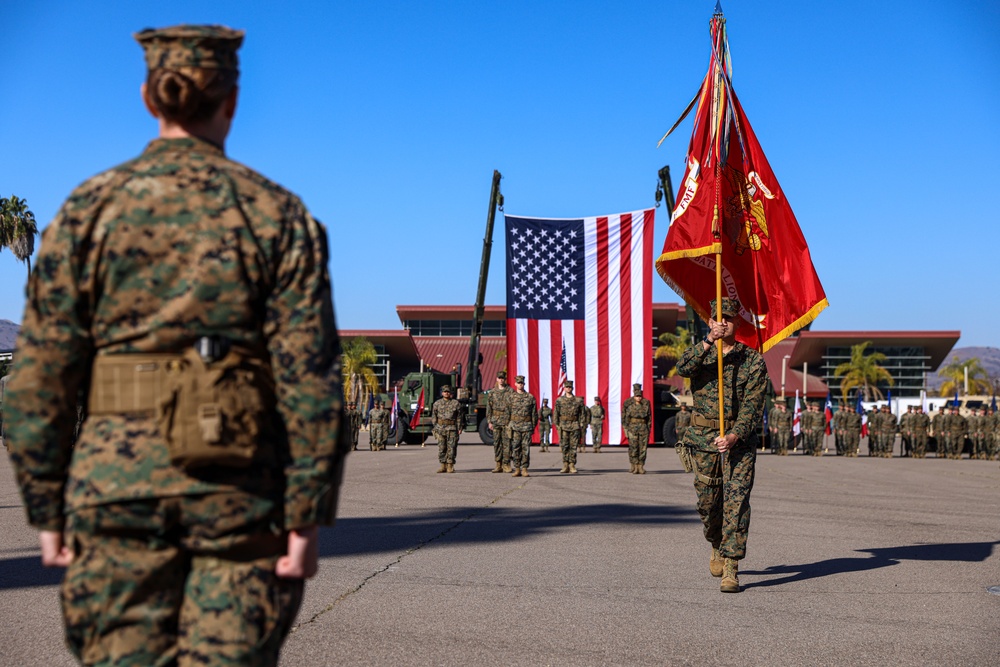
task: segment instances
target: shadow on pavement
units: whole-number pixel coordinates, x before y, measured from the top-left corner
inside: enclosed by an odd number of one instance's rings
[[[895,547],[856,550],[860,553],[868,553],[871,557],[839,558],[798,565],[787,565],[773,566],[763,570],[741,571],[741,574],[762,576],[777,575],[791,575],[770,580],[747,583],[742,588],[767,587],[808,580],[830,575],[853,572],[858,572],[896,565],[905,560],[927,561],[982,562],[992,555],[993,549],[1000,541],[990,542],[915,545]]]
[[[0,590],[56,585],[61,583],[65,569],[61,568],[50,568],[42,566],[40,556],[36,555],[0,560]]]
[[[376,518],[339,518],[334,529],[322,530],[320,536],[320,557],[344,556],[383,552],[397,553],[423,545],[448,533],[448,543],[458,544],[494,543],[527,538],[563,528],[589,524],[658,525],[701,522],[693,508],[662,505],[637,505],[614,503],[540,509],[528,511],[490,506],[458,508],[445,511]],[[460,526],[461,531],[450,532]]]

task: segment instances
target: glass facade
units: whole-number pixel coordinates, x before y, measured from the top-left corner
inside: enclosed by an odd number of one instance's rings
[[[403,327],[414,336],[471,336],[473,320],[403,320]],[[506,336],[506,320],[483,320],[482,336]]]
[[[879,352],[885,355],[886,359],[879,364],[893,377],[894,383],[891,387],[883,381],[876,386],[884,395],[891,390],[892,396],[897,398],[912,397],[919,397],[921,390],[926,390],[926,376],[935,370],[929,366],[930,357],[923,346],[877,346],[873,345],[866,348],[866,353]],[[834,393],[838,393],[842,378],[834,377],[834,370],[841,364],[851,360],[851,346],[837,347],[831,346],[826,349],[819,372],[823,379]]]

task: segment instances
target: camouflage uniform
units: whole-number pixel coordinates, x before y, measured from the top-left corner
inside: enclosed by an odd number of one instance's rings
[[[528,476],[528,470],[530,462],[530,447],[532,436],[538,420],[536,400],[533,395],[523,390],[524,376],[516,376],[517,390],[511,393],[509,399],[510,414],[509,433],[512,452],[512,465],[514,476]]]
[[[595,453],[599,453],[601,449],[603,437],[603,425],[606,413],[603,407],[599,401],[599,397],[595,397],[595,404],[589,408],[590,417],[589,421]]]
[[[630,472],[638,474],[645,474],[644,468],[652,419],[652,413],[650,401],[641,395],[641,384],[633,384],[633,396],[626,400],[622,406],[621,423],[629,443],[629,458],[632,468]]]
[[[579,453],[586,453],[586,437],[591,418],[591,414],[582,397],[578,397],[578,399],[583,405],[582,421],[581,424],[580,438],[577,449]]]
[[[687,409],[687,405],[682,405],[679,412],[674,416],[675,431],[677,439],[675,445],[675,449],[686,472],[692,472],[692,465],[686,448],[681,445],[685,434],[690,425],[691,414]]]
[[[909,426],[911,434],[912,448],[912,454],[914,458],[925,458],[928,435],[928,429],[930,425],[930,419],[919,407],[917,412],[913,414]]]
[[[788,410],[779,408],[770,412],[770,428],[772,435],[772,451],[779,455],[787,455],[792,432],[792,424],[793,416]]]
[[[564,386],[571,392],[565,393],[555,400],[553,420],[559,430],[560,444],[563,457],[563,465],[561,472],[576,472],[577,450],[585,420],[584,413],[587,409],[583,401],[571,393],[573,385],[573,381],[566,381]]]
[[[383,407],[381,401],[376,401],[374,408],[369,411],[368,419],[371,451],[379,451],[385,448],[387,434],[384,426],[388,412]]]
[[[822,456],[823,452],[822,444],[822,440],[824,429],[824,418],[823,413],[819,412],[818,405],[814,403],[808,403],[808,409],[802,416],[802,428],[804,435],[804,454],[810,454],[816,456]]]
[[[273,665],[301,602],[303,580],[277,578],[274,567],[288,546],[287,531],[332,523],[348,440],[343,425],[340,355],[328,274],[327,233],[294,195],[250,169],[227,158],[221,147],[197,138],[156,138],[139,157],[90,179],[75,190],[45,230],[29,285],[14,374],[6,398],[10,455],[31,524],[45,531],[63,531],[74,553],[61,589],[68,645],[85,664],[144,665],[185,663]],[[187,411],[185,384],[162,409],[174,417],[167,422],[153,409],[115,410],[104,403],[152,404],[118,391],[100,397],[86,383],[96,369],[161,353],[164,365],[134,363],[126,379],[137,387],[167,371],[185,374],[203,366],[198,381],[224,368],[209,390],[227,400],[255,400],[255,405],[215,404],[224,417],[253,415],[254,422],[222,421],[222,450],[234,439],[255,442],[254,456],[241,467],[226,465],[191,468],[173,463],[178,441],[204,412]],[[141,34],[150,64],[176,65],[177,53],[197,56],[187,67],[234,67],[242,33],[218,27],[194,26]],[[74,449],[72,437],[78,391],[90,391],[89,410]],[[232,347],[224,356],[194,354],[195,343]],[[234,392],[235,381],[252,383],[253,392]],[[273,379],[272,392],[260,387]]]
[[[551,440],[550,436],[552,424],[552,410],[547,403],[548,399],[543,399],[543,403],[539,411],[539,425],[540,451],[544,452],[548,451]]]
[[[845,456],[850,457],[857,457],[860,448],[861,426],[862,416],[853,410],[845,412],[844,423],[844,448]]]
[[[970,438],[972,442],[972,452],[970,456],[973,459],[979,459],[986,458],[987,449],[985,443],[988,436],[986,429],[989,421],[984,409],[977,409],[974,415],[968,417],[968,425]]]
[[[510,416],[509,398],[512,391],[509,386],[505,385],[492,389],[487,394],[486,419],[493,431],[494,443],[494,455],[496,466],[493,472],[511,472],[510,464],[511,454],[508,429]],[[500,371],[497,376],[498,380],[506,380],[506,375],[505,371]]]
[[[677,364],[678,374],[691,380],[694,405],[691,426],[686,433],[683,444],[691,449],[696,466],[695,488],[698,498],[698,510],[703,522],[705,538],[717,549],[722,557],[738,560],[745,556],[750,519],[750,495],[754,480],[757,434],[756,430],[762,419],[767,374],[762,355],[738,341],[723,359],[726,432],[737,436],[737,443],[723,457],[713,441],[719,435],[718,418],[718,366],[716,345],[704,350],[703,342],[698,342],[683,353]]]
[[[901,456],[908,456],[912,451],[913,429],[913,406],[908,406],[907,412],[902,414],[899,419],[898,426],[901,437]]]
[[[359,438],[360,429],[363,421],[363,416],[360,410],[355,404],[351,404],[349,408],[345,413],[345,419],[349,425],[353,450],[357,450],[357,446]]]
[[[991,460],[997,459],[1000,452],[1000,414],[991,408],[987,417],[988,421],[987,434],[987,458]]]
[[[941,458],[947,456],[947,445],[946,430],[947,416],[945,408],[943,406],[939,408],[939,412],[935,414],[931,420],[931,430],[936,442],[936,457]]]
[[[957,408],[953,408],[946,422],[948,445],[948,458],[957,460],[961,459],[964,448],[966,435],[968,434],[968,423],[965,417],[958,413]]]
[[[435,437],[438,442],[438,458],[442,468],[437,472],[444,472],[453,473],[456,459],[459,430],[462,418],[462,407],[459,401],[450,397],[450,387],[446,385],[441,391],[448,394],[437,400],[433,403],[431,412],[432,428]]]

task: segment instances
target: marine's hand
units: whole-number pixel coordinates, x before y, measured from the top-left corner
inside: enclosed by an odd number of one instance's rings
[[[716,437],[714,443],[720,453],[724,453],[733,447],[737,443],[738,439],[735,434],[729,433],[724,436]]]
[[[299,579],[303,578],[307,579],[313,577],[318,569],[318,527],[314,525],[303,529],[290,531],[288,535],[288,547],[286,555],[279,558],[274,571],[279,577]]]
[[[64,544],[62,531],[48,531],[44,530],[39,532],[39,539],[41,550],[41,558],[43,566],[52,567],[66,567],[70,565],[73,559],[73,552]]]

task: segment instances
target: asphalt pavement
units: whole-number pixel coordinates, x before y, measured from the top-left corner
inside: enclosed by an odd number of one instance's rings
[[[772,665],[971,666],[1000,664],[1000,597],[987,590],[1000,584],[1000,466],[998,462],[759,455],[748,553],[739,570],[743,593],[723,595],[708,571],[709,547],[694,508],[693,476],[684,473],[673,449],[650,448],[646,475],[631,475],[625,448],[609,447],[580,455],[577,475],[560,474],[561,454],[532,448],[530,478],[490,473],[493,450],[466,434],[459,449],[455,474],[437,474],[437,445],[406,445],[380,452],[358,451],[349,455],[337,526],[322,531],[320,572],[308,585],[304,604],[283,652],[282,665]],[[28,527],[7,457],[0,461],[0,665],[60,667],[75,664],[63,646],[57,589],[60,572],[39,567],[36,534]]]

